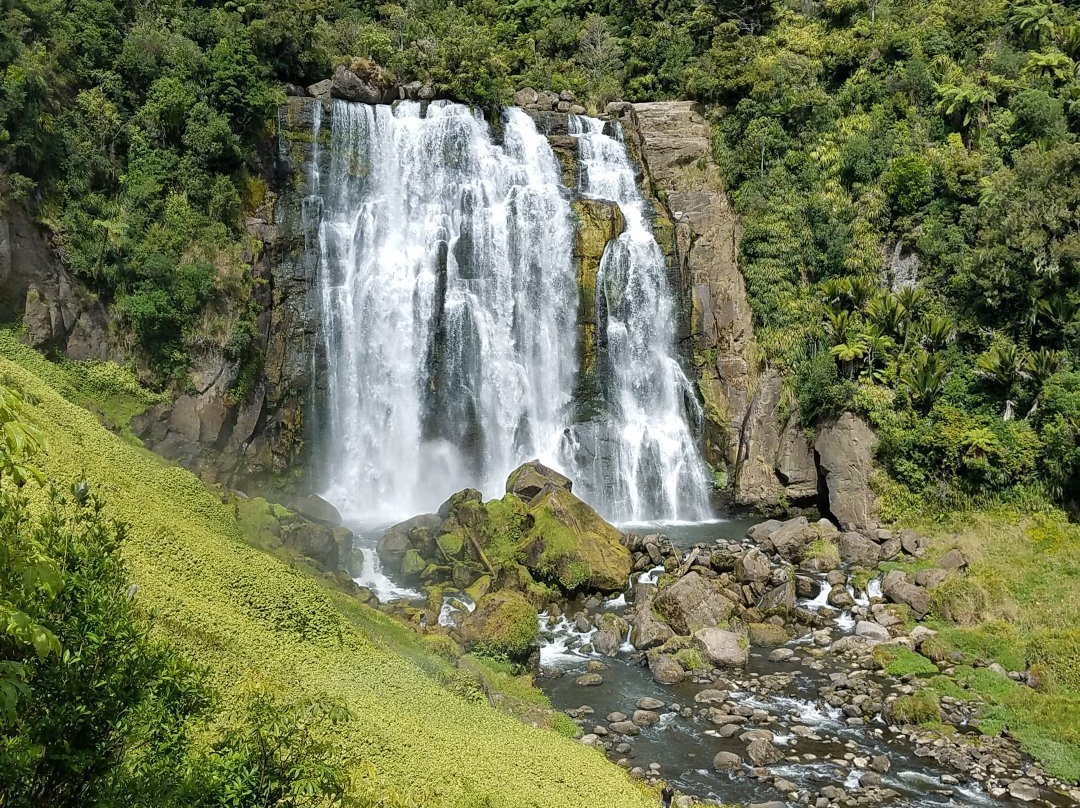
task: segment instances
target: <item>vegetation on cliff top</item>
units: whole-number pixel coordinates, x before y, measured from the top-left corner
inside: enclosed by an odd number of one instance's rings
[[[106,431],[91,414],[59,396],[41,376],[7,358],[0,358],[0,378],[27,401],[19,420],[39,432],[48,450],[37,460],[47,480],[62,490],[84,481],[106,504],[101,514],[125,523],[124,560],[126,572],[139,587],[136,604],[153,618],[148,641],[166,643],[207,672],[206,683],[220,694],[215,722],[207,731],[232,740],[242,750],[251,746],[245,726],[253,726],[245,683],[255,676],[289,705],[320,699],[346,708],[350,715],[333,728],[334,742],[329,764],[343,769],[348,793],[362,805],[405,806],[578,806],[584,804],[582,784],[588,783],[589,804],[650,805],[648,798],[624,773],[606,763],[600,755],[551,731],[537,730],[489,707],[474,679],[438,655],[411,630],[243,542],[234,513],[188,472],[170,466]],[[48,507],[47,491],[32,484],[23,487],[34,514]]]

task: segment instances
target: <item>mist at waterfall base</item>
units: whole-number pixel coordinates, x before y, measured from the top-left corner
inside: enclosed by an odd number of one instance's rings
[[[450,102],[403,102],[392,108],[335,101],[327,114],[317,107],[304,213],[308,255],[316,269],[324,395],[318,463],[325,471],[325,494],[353,523],[384,524],[437,508],[453,491],[475,486],[488,497],[501,496],[510,470],[534,457],[572,477],[576,492],[612,521],[697,520],[709,517],[709,478],[696,446],[702,412],[677,355],[675,305],[663,253],[653,237],[630,162],[615,125],[588,118],[569,119],[582,158],[578,194],[619,205],[627,225],[605,248],[597,279],[597,319],[604,366],[604,416],[580,422],[574,392],[579,368],[577,271],[572,253],[575,231],[570,192],[548,141],[523,110],[507,109],[494,133],[480,114]]]

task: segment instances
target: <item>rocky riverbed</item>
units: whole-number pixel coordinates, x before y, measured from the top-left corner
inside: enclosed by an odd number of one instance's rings
[[[671,782],[681,793],[705,802],[811,806],[1077,805],[1080,792],[1050,777],[1020,753],[1010,738],[981,736],[970,724],[975,705],[946,696],[935,707],[938,719],[929,725],[909,723],[909,711],[920,705],[918,676],[893,677],[880,668],[888,654],[916,650],[934,634],[918,626],[908,632],[898,601],[922,602],[926,588],[895,576],[887,582],[853,571],[852,563],[884,554],[853,538],[837,542],[844,554],[835,570],[820,571],[832,562],[802,555],[799,567],[788,566],[777,547],[788,550],[793,532],[811,530],[810,522],[799,520],[751,526],[738,522],[667,530],[667,536],[628,537],[636,569],[626,593],[615,598],[555,605],[542,615],[541,684],[554,703],[580,723],[582,743],[598,747],[636,777]],[[720,582],[744,592],[722,629],[695,629],[688,637],[670,631],[691,629],[697,620],[711,620],[726,607],[710,601]],[[897,553],[922,551],[921,537],[884,534],[874,547],[898,543]],[[667,585],[658,596],[655,584],[663,576]],[[680,587],[688,591],[682,600],[670,595]],[[713,541],[700,541],[711,530]]]
[[[573,493],[571,480],[533,460],[509,475],[505,497],[486,501],[471,488],[453,495],[439,510],[358,538],[365,559],[357,579],[370,599],[425,630],[444,633],[459,650],[504,659],[534,673],[553,705],[577,722],[579,742],[597,748],[637,778],[675,785],[682,804],[804,805],[819,808],[870,806],[1080,805],[1080,789],[1055,779],[1022,753],[1007,731],[991,736],[978,732],[979,702],[954,672],[1006,679],[1005,687],[1038,687],[1036,671],[1014,671],[956,652],[922,621],[930,613],[949,620],[950,601],[941,594],[965,586],[967,560],[957,548],[930,562],[927,539],[912,530],[840,530],[828,519],[732,520],[686,525],[634,525],[616,529]]]

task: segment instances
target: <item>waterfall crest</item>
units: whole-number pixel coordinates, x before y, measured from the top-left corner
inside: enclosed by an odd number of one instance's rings
[[[496,144],[484,119],[463,106],[443,102],[372,106],[337,101],[333,104],[328,166],[322,173],[313,159],[310,205],[318,209],[318,282],[327,365],[324,466],[329,472],[328,496],[353,517],[378,522],[433,509],[451,493],[469,485],[499,494],[510,470],[530,457],[552,457],[569,402],[575,366],[576,287],[571,258],[572,229],[557,162],[546,140],[521,110],[505,111],[502,145]],[[316,144],[322,133],[321,117],[315,121]]]
[[[587,500],[599,502],[607,518],[622,522],[655,519],[698,520],[709,517],[709,479],[694,435],[704,417],[693,386],[677,359],[675,298],[668,278],[666,260],[646,217],[645,204],[617,124],[608,124],[613,134],[606,133],[603,120],[571,115],[570,132],[579,140],[579,194],[619,205],[626,224],[622,234],[606,246],[597,277],[597,321],[601,324],[610,417],[571,428],[561,448],[561,460]]]

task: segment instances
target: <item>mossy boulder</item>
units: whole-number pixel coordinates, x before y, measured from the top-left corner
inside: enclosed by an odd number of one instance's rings
[[[521,594],[510,590],[501,590],[484,596],[477,602],[476,607],[465,619],[462,626],[461,635],[467,648],[489,655],[504,656],[515,662],[525,663],[538,646],[539,628],[537,611]]]
[[[455,532],[441,534],[435,541],[439,549],[447,559],[459,558],[463,550],[464,542],[463,536],[459,533]]]
[[[750,641],[752,645],[775,646],[783,645],[790,639],[785,629],[781,626],[774,625],[770,623],[750,623],[747,628]]]
[[[535,460],[516,469],[507,480],[507,493],[503,498],[483,503],[475,489],[466,489],[450,497],[437,514],[422,515],[393,526],[381,538],[378,549],[385,568],[392,574],[451,582],[460,589],[471,584],[481,576],[488,576],[493,588],[514,588],[536,603],[557,595],[552,585],[565,592],[594,591],[622,591],[631,572],[631,554],[622,544],[622,534],[571,492],[571,480]]]
[[[601,517],[589,505],[572,494],[568,489],[548,488],[532,500],[529,509],[531,520],[521,545],[526,565],[539,577],[553,582],[567,592],[581,590],[620,591],[625,587],[631,571],[632,561],[629,550],[623,546],[621,533]]]
[[[356,567],[352,552],[353,534],[348,529],[315,522],[278,504],[259,498],[238,500],[237,507],[238,522],[251,543],[268,550],[274,550],[283,546],[315,562],[319,567],[328,572],[348,572]]]
[[[400,565],[400,569],[401,575],[408,579],[416,579],[423,575],[429,566],[428,562],[414,549],[410,549],[405,552]]]
[[[423,557],[430,556],[443,520],[436,514],[422,514],[390,527],[379,540],[377,550],[384,567],[392,573],[400,571],[406,553],[410,550],[415,550]]]

